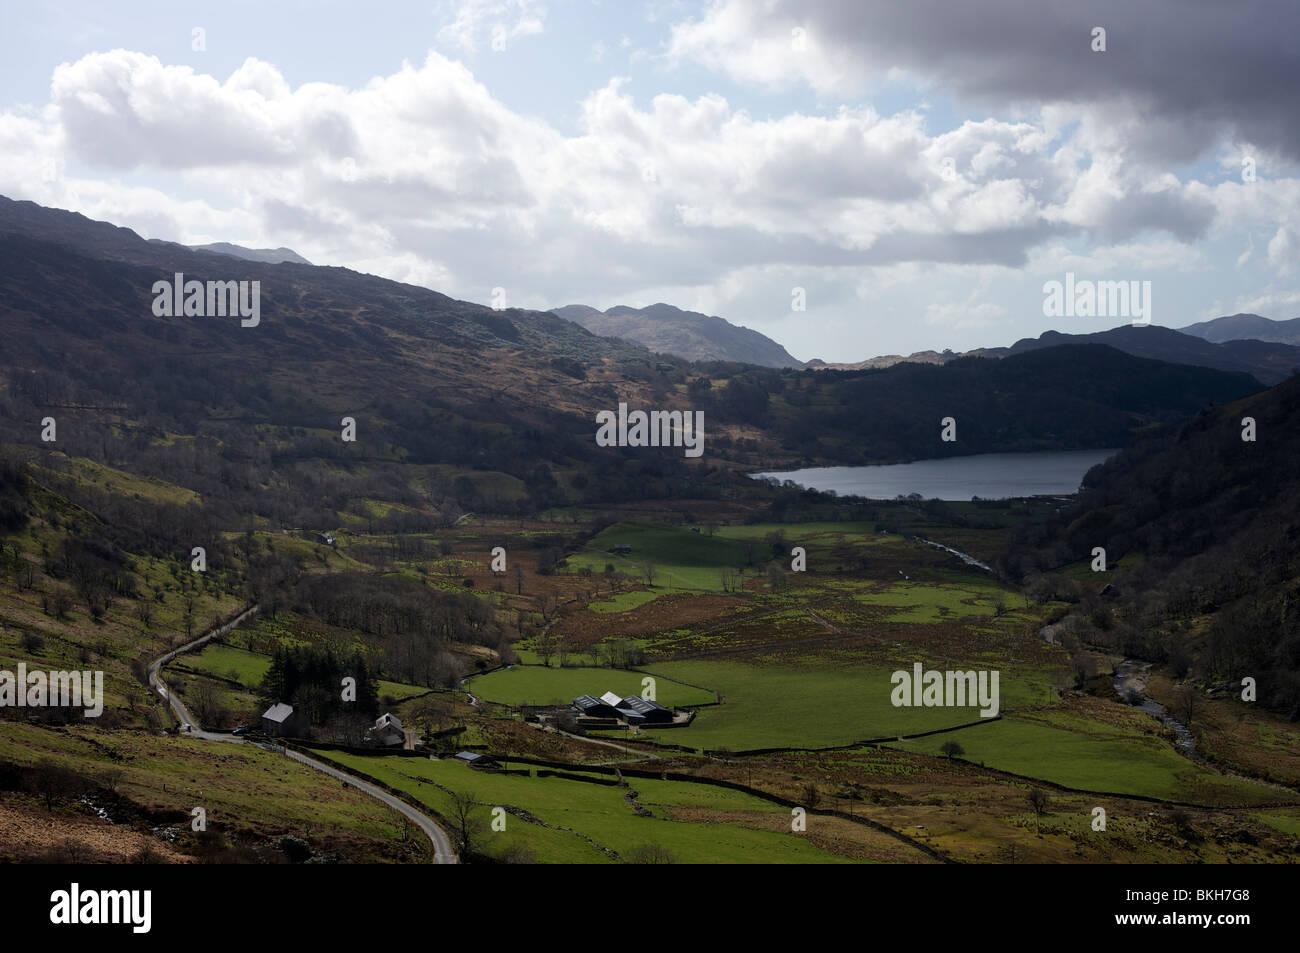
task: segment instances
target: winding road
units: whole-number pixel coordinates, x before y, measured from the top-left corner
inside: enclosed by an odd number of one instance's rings
[[[229,622],[215,628],[203,636],[165,654],[148,666],[149,685],[169,704],[179,723],[181,732],[186,736],[203,740],[238,744],[251,743],[265,750],[279,752],[296,761],[352,786],[373,797],[411,821],[423,831],[433,845],[436,864],[457,864],[458,859],[445,832],[430,818],[410,805],[375,785],[299,752],[271,744],[251,741],[225,733],[203,731],[182,701],[168,689],[160,674],[161,668],[179,655],[188,652],[233,629],[259,610],[254,605]]]

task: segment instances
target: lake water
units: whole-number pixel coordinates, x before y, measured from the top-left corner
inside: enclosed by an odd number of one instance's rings
[[[988,499],[1042,495],[1064,495],[1076,492],[1086,471],[1117,453],[1116,449],[1078,451],[988,454],[918,461],[904,464],[851,467],[829,467],[751,474],[756,477],[769,477],[822,491],[833,491],[842,496],[853,495],[876,499],[892,499],[897,496],[918,493],[924,498],[951,501],[969,501],[973,495]]]

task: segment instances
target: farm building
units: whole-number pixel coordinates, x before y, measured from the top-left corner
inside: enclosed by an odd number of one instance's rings
[[[617,707],[621,716],[630,724],[655,723],[671,723],[675,717],[673,711],[653,701],[634,695],[629,695],[622,699]]]
[[[460,760],[465,763],[468,767],[480,770],[492,770],[497,769],[501,766],[493,759],[485,754],[466,751],[462,751],[454,755],[455,759]]]
[[[376,720],[373,727],[367,731],[371,742],[383,746],[397,746],[405,744],[406,733],[399,719],[391,713],[385,713]]]
[[[282,702],[277,702],[268,709],[262,716],[261,721],[263,730],[269,734],[277,736],[293,736],[299,732],[300,724],[300,719],[291,706]]]
[[[607,551],[612,553],[621,555],[631,553],[632,549],[631,544],[623,543],[616,543]]]
[[[583,695],[573,699],[573,705],[583,717],[596,718],[616,718],[620,717],[617,707],[608,703],[603,699],[598,699],[588,695]]]

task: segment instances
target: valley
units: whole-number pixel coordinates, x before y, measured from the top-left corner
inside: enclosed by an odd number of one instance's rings
[[[1300,852],[1300,737],[1293,652],[1294,472],[1281,462],[1298,423],[1296,378],[1266,388],[1247,373],[1134,356],[1103,344],[1065,342],[1002,357],[846,371],[689,362],[592,335],[551,314],[491,309],[340,269],[240,261],[263,297],[257,326],[153,312],[149,290],[158,272],[208,277],[214,257],[44,210],[0,204],[8,348],[0,372],[0,669],[103,673],[103,713],[0,705],[0,789],[17,837],[3,856],[16,862],[321,863],[1107,863],[1294,862]],[[914,460],[887,490],[842,496],[754,472]],[[626,407],[655,408],[649,422],[708,418],[693,441],[613,439]],[[74,319],[60,294],[107,286],[94,319]],[[1047,463],[1051,495],[1013,489]],[[1116,692],[1115,672],[1142,671],[1142,691]],[[943,466],[953,478],[909,484],[912,474]],[[990,459],[1009,492],[977,482]],[[1255,701],[1232,689],[1247,674],[1259,683]],[[1257,441],[1242,441],[1241,416],[1258,420]],[[1256,515],[1248,486],[1267,492],[1266,515]],[[950,411],[959,417],[956,442],[941,438]]]

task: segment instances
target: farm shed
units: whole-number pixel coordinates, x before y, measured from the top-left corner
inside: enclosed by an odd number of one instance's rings
[[[492,758],[484,754],[466,751],[461,751],[455,755],[455,758],[464,762],[469,767],[480,770],[493,770],[499,768],[499,764]]]
[[[620,716],[616,706],[611,705],[602,699],[598,699],[588,695],[583,695],[573,699],[573,706],[578,709],[582,716],[593,718],[616,718]]]
[[[268,709],[262,716],[261,721],[263,730],[270,734],[277,736],[292,736],[298,733],[300,726],[300,718],[295,712],[292,706],[282,702],[277,702]]]
[[[645,699],[635,695],[629,695],[622,699],[618,706],[618,710],[629,723],[668,723],[673,721],[673,711],[653,701]]]

